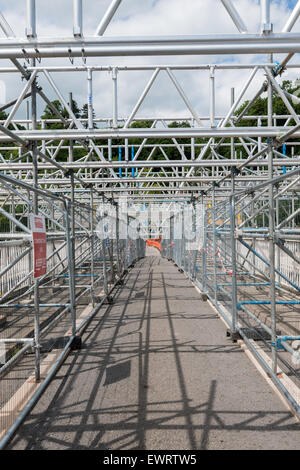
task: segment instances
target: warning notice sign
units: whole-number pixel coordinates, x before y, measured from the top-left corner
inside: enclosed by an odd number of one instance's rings
[[[46,274],[47,270],[47,254],[46,231],[45,219],[44,217],[32,214],[30,220],[31,218],[31,224],[33,247],[33,254],[34,278],[38,278]]]

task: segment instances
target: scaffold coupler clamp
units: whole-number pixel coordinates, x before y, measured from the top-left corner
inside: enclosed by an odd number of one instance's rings
[[[274,77],[281,76],[282,74],[286,69],[278,62],[275,63],[277,64],[273,67],[272,72],[272,73]]]
[[[235,166],[231,167],[231,175],[236,176],[240,174],[241,172],[241,170]]]

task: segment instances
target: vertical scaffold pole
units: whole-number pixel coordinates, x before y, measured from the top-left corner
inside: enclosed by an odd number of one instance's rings
[[[235,157],[235,150],[234,143],[234,139],[232,136],[231,141],[231,159],[234,159]],[[235,88],[231,88],[231,107],[233,107],[235,100]]]
[[[113,259],[113,247],[114,249],[113,240],[111,237],[110,242],[110,244],[108,248],[109,257],[110,261],[111,277],[111,283],[114,284],[115,280],[114,262]]]
[[[117,128],[118,126],[118,86],[117,81],[118,69],[115,67],[113,67],[112,72],[113,93],[113,115],[112,124],[113,128]]]
[[[207,240],[207,234],[208,220],[208,216],[206,206],[205,208],[203,204],[203,209],[204,213],[203,222],[204,225],[203,230],[203,237],[202,258],[202,278],[203,292],[206,293],[207,291],[207,245],[208,247]],[[204,204],[204,202],[201,203]]]
[[[180,262],[179,266],[184,268],[183,269],[185,270],[185,247],[184,228],[184,208],[182,208],[181,215],[181,245],[180,258]]]
[[[103,272],[104,290],[107,297],[109,293],[108,286],[107,271],[106,252],[106,243],[105,232],[105,228],[103,225],[102,236],[102,250],[103,268]],[[104,205],[104,196],[103,198],[103,207]],[[104,222],[104,220],[102,220],[102,225]]]
[[[117,267],[119,280],[121,277],[121,273],[122,275],[121,268],[121,261],[120,244],[120,240],[119,238],[120,234],[120,230],[119,211],[119,203],[115,203],[116,211],[116,248],[117,254],[116,252],[117,260]]]
[[[35,376],[36,382],[40,382],[40,318],[39,320],[40,311],[39,278],[34,278],[34,337],[35,359]],[[32,130],[36,130],[37,124],[37,97],[36,80],[33,80],[31,88],[31,112]],[[38,174],[37,151],[37,143],[35,140],[32,144],[33,176],[34,180],[34,188],[38,190]],[[28,2],[27,7],[28,5],[29,10],[28,14],[32,22],[30,24],[32,34],[35,33],[35,2]],[[34,191],[33,198],[33,211],[36,216],[39,212],[38,205],[39,204],[38,197],[38,193]],[[36,64],[36,60],[34,58],[30,61],[33,68]]]
[[[87,77],[88,97],[88,126],[89,130],[94,128],[94,123],[93,118],[94,120],[93,111],[93,81],[92,70],[88,67],[87,73]]]
[[[217,300],[217,264],[216,266],[217,260],[217,254],[216,233],[216,212],[215,189],[215,185],[213,185],[212,200],[212,212],[213,218],[212,222],[213,236],[213,254],[212,252],[213,258],[213,279],[214,297],[215,303]]]
[[[90,187],[90,203],[91,207],[90,214],[90,239],[91,259],[91,297],[93,308],[94,306],[94,300],[95,302],[94,295],[94,276],[95,272],[94,265],[94,204],[93,189],[94,188]]]
[[[272,346],[272,368],[274,373],[277,374],[277,358],[276,335],[276,299],[275,276],[275,246],[274,242],[275,232],[275,220],[274,197],[274,190],[272,182],[269,188],[269,251],[270,273],[270,291],[271,313]],[[270,79],[268,82],[268,126],[272,127],[272,115],[273,111],[272,100],[272,84]],[[271,141],[268,141],[268,175],[270,181],[273,177],[273,151]],[[272,53],[269,57],[269,62],[273,62],[273,56]]]
[[[35,38],[36,36],[36,4],[35,0],[27,0],[27,17],[26,36],[29,38]]]
[[[193,241],[193,243],[197,245],[197,246],[194,246],[194,250],[192,251],[193,255],[192,263],[191,274],[192,279],[195,279],[196,271],[196,265],[198,252],[198,242],[196,230],[197,230],[197,207],[195,199],[193,199],[192,206],[192,228],[194,236]]]
[[[70,261],[72,264],[73,280],[71,286],[73,290],[72,297],[75,299],[76,286],[75,267],[75,189],[74,174],[74,170],[70,169],[69,171],[71,187],[71,195],[70,216],[69,214],[70,220],[70,224],[71,228],[70,233],[70,239],[71,251],[72,255]],[[69,145],[69,161],[72,162],[74,161],[74,145],[72,140],[70,140]],[[71,110],[73,111],[73,96],[71,92],[69,94],[69,105]],[[76,319],[75,300],[74,301],[74,315],[75,319],[74,324],[75,326]]]
[[[237,281],[236,250],[235,227],[236,229],[235,220],[235,168],[231,168],[231,187],[232,193],[230,196],[230,225],[231,247],[231,254],[232,276],[232,334],[235,335],[237,326]]]
[[[82,35],[83,18],[82,17],[82,0],[73,0],[73,33],[74,37],[81,37]]]
[[[72,201],[67,201],[65,208],[65,214],[66,236],[67,245],[68,263],[69,285],[70,308],[71,318],[72,331],[72,335],[75,336],[76,332],[76,320],[75,297],[75,275],[73,257],[72,229],[72,220],[70,220],[70,216],[72,213]]]
[[[119,162],[122,162],[122,149],[123,148],[119,147]],[[119,178],[122,178],[122,169],[120,166],[119,171]]]
[[[215,127],[215,68],[216,67],[212,66],[210,68],[210,123],[212,128]]]

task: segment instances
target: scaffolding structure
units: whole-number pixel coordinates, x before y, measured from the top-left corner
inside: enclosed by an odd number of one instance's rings
[[[1,78],[8,73],[20,74],[24,86],[18,97],[0,109],[9,111],[7,118],[0,122],[0,212],[9,222],[9,230],[0,232],[0,344],[5,346],[4,360],[0,367],[0,380],[12,373],[18,387],[24,378],[17,367],[21,360],[31,357],[30,374],[34,368],[34,380],[42,383],[38,393],[42,393],[69,348],[79,347],[81,331],[105,302],[111,302],[111,290],[122,284],[122,278],[134,261],[144,256],[146,239],[162,236],[163,254],[185,272],[217,309],[228,325],[228,336],[234,341],[243,339],[298,415],[300,411],[300,400],[281,382],[282,371],[287,371],[295,385],[299,388],[300,346],[300,226],[300,161],[299,154],[300,118],[293,107],[300,99],[281,88],[278,81],[282,74],[300,66],[289,62],[300,49],[300,35],[291,31],[300,14],[300,1],[295,7],[281,33],[273,32],[270,1],[261,1],[261,31],[252,34],[230,0],[220,0],[220,8],[225,7],[239,32],[233,35],[158,37],[108,37],[104,34],[122,0],[113,0],[92,37],[83,34],[83,5],[81,0],[73,0],[74,34],[67,38],[38,37],[35,0],[27,0],[26,37],[18,38],[1,13],[0,27],[5,37],[0,39],[0,59],[10,59],[12,67],[0,67]],[[249,54],[268,54],[268,61],[254,64],[218,63],[179,65],[87,65],[95,57],[171,56]],[[174,116],[148,117],[151,127],[135,127],[140,109],[158,76],[166,76],[186,107],[187,117],[179,119],[187,126],[169,128]],[[142,71],[152,73],[128,117],[120,115],[118,104],[118,75]],[[231,104],[226,115],[216,116],[216,84],[219,70],[247,70],[250,74],[237,95],[231,90]],[[28,222],[30,214],[42,215],[47,222],[47,274],[38,279],[33,277],[32,235]],[[53,75],[63,77],[76,72],[87,82],[87,119],[75,117],[71,96],[64,97]],[[209,115],[200,116],[177,78],[188,71],[202,73],[209,88]],[[109,119],[93,115],[93,79],[99,73],[110,75],[112,111]],[[59,340],[68,329],[67,341],[54,367],[46,377],[41,377],[41,355],[49,346],[43,339]],[[0,417],[1,446],[6,445],[16,429],[7,410]],[[96,231],[105,229],[105,214],[96,209],[106,205],[114,211],[115,236],[99,236]],[[248,116],[249,109],[265,92],[268,98],[267,115]],[[257,76],[262,84],[240,114],[236,113]],[[42,119],[37,116],[37,99],[50,107],[55,119]],[[43,79],[67,113],[67,118],[45,94],[41,85]],[[161,203],[168,218],[154,223],[149,212]],[[274,94],[282,100],[286,109],[286,115],[277,115],[271,107]],[[31,102],[31,114],[22,120],[15,116],[25,99]],[[8,390],[2,379],[1,408],[17,390]],[[43,65],[43,59],[66,58],[66,65]],[[119,211],[125,195],[129,207],[125,219]],[[138,219],[138,237],[130,236],[130,225]],[[138,217],[142,205],[148,211],[143,225]],[[166,151],[169,147],[176,150],[177,160],[169,159]],[[219,153],[222,148],[230,148],[230,158],[225,158]],[[82,306],[92,305],[91,310],[81,318]],[[57,294],[57,304],[49,301],[48,292]],[[277,54],[286,54],[279,64],[273,57]],[[84,157],[74,158],[75,150],[82,150]],[[120,224],[124,226],[126,235],[119,238]],[[63,162],[58,156],[65,151],[69,157]],[[18,425],[33,403],[20,414]],[[195,235],[192,240],[186,234],[186,226]],[[242,124],[249,119],[256,124],[250,127]],[[160,139],[170,139],[171,143],[162,144]],[[75,64],[74,58],[81,58],[81,65]],[[147,152],[147,160],[141,159],[142,152]],[[139,143],[129,144],[131,139],[138,139]],[[185,223],[185,212],[191,215]]]

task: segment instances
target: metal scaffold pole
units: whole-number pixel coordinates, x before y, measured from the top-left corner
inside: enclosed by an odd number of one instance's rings
[[[67,201],[65,208],[65,215],[66,233],[68,260],[68,265],[69,287],[70,309],[71,317],[72,335],[75,336],[76,332],[76,311],[75,288],[75,273],[74,269],[75,265],[74,260],[74,255],[72,239],[72,219],[69,214],[72,214],[72,202]]]
[[[238,320],[237,315],[237,267],[236,244],[235,231],[236,227],[235,218],[236,220],[235,205],[235,171],[233,168],[231,171],[231,187],[232,193],[230,196],[229,206],[230,208],[230,226],[231,248],[231,260],[232,284],[232,336],[235,337],[237,329],[237,324]]]
[[[0,100],[3,82],[11,96],[0,107],[0,379],[17,368],[30,371],[25,379],[37,389],[44,378],[46,351],[55,354],[63,342],[68,345],[55,369],[75,345],[71,343],[99,310],[119,296],[122,285],[132,282],[131,269],[138,266],[137,286],[142,278],[143,287],[133,287],[127,309],[144,297],[144,310],[149,308],[149,321],[157,321],[157,315],[150,315],[152,286],[145,280],[148,260],[136,262],[142,257],[155,255],[151,269],[176,267],[176,282],[193,284],[200,292],[203,309],[213,306],[226,324],[228,341],[241,340],[299,416],[300,323],[299,319],[300,265],[300,113],[299,82],[294,81],[299,69],[300,33],[293,29],[300,16],[300,2],[252,1],[258,20],[255,25],[246,15],[245,3],[232,0],[214,1],[226,28],[205,34],[199,30],[190,34],[122,36],[127,11],[121,0],[110,0],[93,33],[85,32],[85,24],[91,24],[91,12],[102,11],[91,1],[73,0],[72,17],[62,36],[57,28],[44,34],[45,23],[51,29],[59,13],[54,10],[45,12],[36,0],[27,0],[23,35],[17,34],[0,11]],[[36,235],[28,221],[33,216],[46,224],[42,231],[43,253],[40,262],[46,270],[37,278]],[[7,389],[5,379],[0,402],[6,405],[14,394]],[[7,415],[0,410],[0,439]],[[197,2],[191,1],[187,7],[206,13]],[[282,28],[272,24],[272,16],[284,19]],[[197,315],[189,315],[189,322],[199,321]],[[177,314],[169,317],[169,323],[179,319]],[[296,400],[290,389],[294,386],[298,394]],[[171,275],[165,288],[173,287]],[[214,318],[212,338],[217,329]],[[144,8],[136,16],[142,20]],[[7,15],[13,16],[8,4]],[[225,21],[231,22],[232,32]]]
[[[91,297],[93,308],[95,304],[94,288],[95,272],[95,258],[94,227],[94,216],[95,212],[94,207],[94,198],[93,189],[91,186],[90,191],[90,239],[91,261]]]
[[[216,204],[215,189],[215,185],[213,185],[212,192],[212,254],[213,276],[213,283],[214,301],[217,302],[217,288],[218,290],[217,281],[217,242],[216,237],[217,233],[216,216]]]
[[[269,243],[270,283],[271,318],[272,340],[272,368],[274,373],[277,374],[277,351],[276,310],[276,288],[275,265],[275,218],[274,195],[274,187],[272,183],[270,183],[269,190]],[[273,106],[273,89],[271,80],[269,78],[268,83],[268,125],[272,126]],[[270,180],[273,180],[273,149],[270,141],[269,140],[268,149],[268,175]],[[271,63],[273,58],[271,54],[269,60]]]
[[[36,382],[40,382],[40,307],[39,278],[34,278],[34,337],[35,359],[35,376]],[[37,126],[37,99],[36,80],[33,80],[31,88],[31,112],[32,130],[35,130]],[[34,176],[34,186],[37,190],[39,186],[38,177],[37,144],[35,140],[32,144],[33,178]],[[31,5],[31,14],[30,19],[32,20],[30,30],[31,34],[35,36],[35,2],[29,2]],[[35,190],[33,193],[33,211],[35,215],[39,215],[39,203],[38,194]],[[34,67],[36,63],[36,59],[32,59],[30,64]]]

